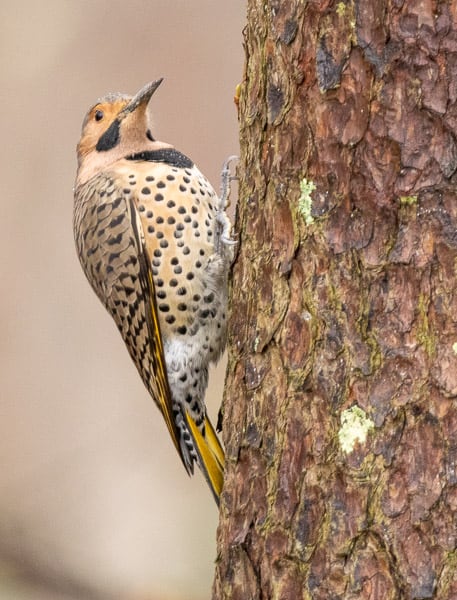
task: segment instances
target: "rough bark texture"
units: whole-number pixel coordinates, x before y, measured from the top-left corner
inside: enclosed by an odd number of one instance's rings
[[[248,25],[245,31],[246,67],[240,101],[241,142],[240,199],[237,223],[239,250],[233,270],[233,303],[224,426],[227,464],[218,537],[219,550],[214,588],[214,599],[341,599],[457,598],[457,188],[457,2],[418,0],[324,1],[248,0]],[[365,442],[353,432],[359,423],[369,428]],[[358,405],[360,421],[348,408]]]

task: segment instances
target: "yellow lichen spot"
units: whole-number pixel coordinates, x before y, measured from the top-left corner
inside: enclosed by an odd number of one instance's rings
[[[312,202],[311,193],[316,189],[315,182],[309,181],[304,177],[300,182],[300,197],[298,203],[298,208],[300,213],[304,219],[306,224],[309,225],[313,223],[314,219],[311,213],[312,206]]]
[[[337,6],[336,11],[339,17],[340,17],[344,16],[346,8],[346,4],[343,2],[339,2]]]
[[[417,195],[412,195],[414,196],[402,196],[399,198],[401,206],[402,205],[412,205],[417,204],[418,199]]]
[[[374,422],[366,415],[365,411],[358,406],[355,405],[341,413],[341,426],[338,433],[339,442],[342,450],[347,454],[353,451],[357,441],[362,445],[366,440],[367,435],[370,430],[374,428]]]
[[[457,342],[453,344],[452,347],[453,352],[457,355]]]

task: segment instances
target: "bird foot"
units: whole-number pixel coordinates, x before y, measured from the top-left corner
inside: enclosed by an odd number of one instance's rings
[[[221,177],[220,198],[220,202],[219,207],[220,211],[225,211],[230,205],[231,182],[236,180],[238,182],[239,178],[236,174],[232,174],[230,167],[232,162],[239,160],[239,157],[235,155],[230,155],[223,164],[222,168]]]

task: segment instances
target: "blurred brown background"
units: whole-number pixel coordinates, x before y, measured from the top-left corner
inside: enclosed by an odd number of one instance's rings
[[[50,0],[0,3],[1,40],[1,198],[0,395],[0,600],[77,600],[81,599],[198,600],[210,597],[218,513],[201,475],[189,480],[168,438],[164,423],[147,395],[113,323],[85,281],[75,254],[71,227],[76,144],[85,110],[100,96],[110,91],[135,92],[146,82],[164,75],[165,80],[151,103],[155,135],[191,156],[219,190],[220,165],[229,154],[238,153],[236,112],[233,103],[234,86],[241,80],[243,58],[241,33],[244,22],[244,2],[204,0]],[[210,411],[214,416],[221,398],[224,366],[212,374]]]

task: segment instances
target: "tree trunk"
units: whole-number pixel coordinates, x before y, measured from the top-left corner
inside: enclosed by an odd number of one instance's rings
[[[246,64],[240,99],[241,144],[240,195],[236,228],[240,240],[233,270],[229,360],[223,423],[227,460],[218,539],[218,556],[213,597],[218,600],[281,599],[457,599],[457,585],[457,175],[457,3],[452,0],[368,0],[337,2],[318,0],[249,0],[245,34]]]

